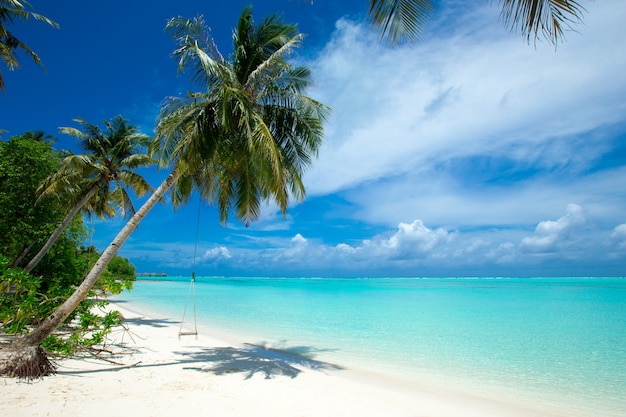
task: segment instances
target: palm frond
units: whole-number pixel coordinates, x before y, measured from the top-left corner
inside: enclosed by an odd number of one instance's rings
[[[134,194],[139,197],[143,197],[147,192],[151,192],[155,189],[146,181],[144,177],[137,173],[133,171],[129,170],[120,170],[116,178],[117,178],[118,182],[122,183],[124,187],[132,190]]]
[[[135,214],[135,208],[131,198],[124,187],[118,182],[112,192],[110,192],[109,201],[111,201],[113,206],[117,207],[117,212],[124,218],[129,218]]]
[[[396,45],[403,42],[414,43],[421,37],[425,26],[428,19],[433,10],[433,6],[431,0],[371,0],[369,11],[369,15],[374,26],[380,29],[381,33],[381,37],[393,45]]]
[[[6,23],[11,23],[16,20],[27,20],[31,17],[36,20],[42,21],[56,28],[60,27],[57,23],[46,17],[36,13],[27,10],[26,8],[31,6],[27,1],[7,0],[0,1],[0,59],[11,71],[19,67],[19,63],[15,54],[16,49],[20,49],[30,55],[34,62],[45,69],[38,55],[24,43],[11,33],[6,27]],[[0,91],[4,93],[5,84],[0,71]]]
[[[504,24],[514,31],[519,31],[530,42],[531,38],[535,40],[544,38],[555,45],[563,37],[564,31],[573,30],[573,26],[581,22],[585,9],[577,0],[500,0],[502,7],[501,17]]]
[[[42,62],[37,54],[25,44],[14,36],[11,32],[5,30],[4,34],[0,39],[0,43],[3,47],[0,51],[0,56],[11,71],[20,67],[16,57],[15,52],[16,49],[20,49],[29,55],[37,65],[39,65],[44,69]]]
[[[288,70],[290,68],[285,60],[285,56],[301,45],[303,37],[300,33],[298,35],[286,40],[281,46],[274,51],[252,70],[245,81],[246,84],[252,88],[253,88],[277,74],[281,75],[286,71],[277,71],[277,67],[282,67]]]
[[[153,158],[145,154],[129,154],[131,155],[126,155],[122,158],[121,158],[119,162],[120,166],[125,167],[130,169],[134,169],[138,168],[145,167],[152,165],[156,162]]]
[[[187,71],[191,73],[193,79],[202,82],[210,82],[215,72],[219,73],[219,68],[218,63],[223,62],[223,58],[219,52],[211,35],[210,30],[206,25],[202,16],[197,16],[191,19],[180,16],[168,20],[165,30],[173,36],[177,43],[177,47],[172,55],[178,59],[178,70],[179,74]]]
[[[60,25],[48,18],[39,14],[26,10],[27,7],[32,8],[31,4],[27,1],[23,0],[19,1],[17,0],[2,0],[0,3],[0,21],[12,22],[16,19],[28,20],[31,17],[37,20],[42,21],[58,29]]]

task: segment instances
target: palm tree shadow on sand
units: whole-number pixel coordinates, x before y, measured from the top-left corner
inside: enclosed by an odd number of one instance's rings
[[[164,328],[169,327],[172,325],[178,325],[181,323],[178,321],[167,319],[149,319],[141,317],[136,318],[124,318],[124,324],[127,325],[144,326],[148,326],[158,328]]]
[[[247,380],[257,375],[261,375],[266,379],[282,376],[293,378],[297,377],[304,369],[310,369],[318,371],[324,371],[343,370],[341,366],[314,359],[313,354],[322,350],[304,346],[300,346],[283,349],[273,349],[261,344],[246,344],[240,347],[204,348],[195,352],[176,352],[199,366],[190,366],[185,368],[219,375],[241,373]]]
[[[104,372],[119,371],[131,368],[143,368],[184,365],[184,369],[210,373],[217,375],[242,374],[245,379],[249,379],[257,375],[270,379],[277,377],[284,377],[295,378],[306,369],[314,370],[322,372],[343,370],[342,366],[314,359],[314,354],[327,350],[304,346],[295,346],[278,349],[267,347],[264,343],[259,344],[245,344],[240,347],[195,347],[190,350],[173,352],[177,357],[167,362],[149,363],[143,362],[127,365],[110,361],[117,366],[85,370],[58,370],[57,374],[76,375]]]

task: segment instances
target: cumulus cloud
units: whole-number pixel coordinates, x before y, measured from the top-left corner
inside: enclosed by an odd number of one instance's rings
[[[611,238],[612,242],[616,249],[620,251],[626,251],[626,223],[618,225],[614,228],[611,234]]]
[[[293,246],[304,245],[307,243],[307,239],[306,239],[299,233],[297,233],[291,240],[291,242]]]
[[[308,263],[313,255],[316,249],[311,250],[308,244],[308,240],[299,233],[296,234],[296,235],[289,239],[287,243],[276,249],[268,249],[262,257],[264,262],[270,262],[279,265],[291,264]]]
[[[440,275],[448,273],[456,275],[464,274],[490,275],[516,271],[521,274],[542,273],[542,265],[554,259],[567,260],[567,265],[578,271],[575,266],[584,262],[622,263],[626,247],[626,223],[607,231],[585,228],[587,220],[581,206],[571,203],[560,218],[538,222],[532,235],[516,229],[474,229],[462,230],[430,227],[418,219],[411,222],[401,222],[396,228],[353,243],[343,242],[331,246],[318,239],[310,239],[299,233],[281,238],[258,240],[251,246],[213,247],[205,252],[199,270],[202,274],[202,264],[211,263],[211,273],[225,273],[222,268],[246,275],[253,273],[266,274],[270,272],[288,275],[340,275],[344,274],[366,276],[385,275],[389,273],[416,276]],[[128,256],[149,255],[152,267],[160,270],[165,266],[182,268],[186,271],[191,265],[189,254],[176,248],[177,244],[163,244],[164,250],[158,251],[156,246],[144,252],[130,246]],[[607,243],[601,244],[603,235]]]
[[[425,226],[421,220],[417,219],[410,223],[400,223],[394,233],[390,235],[380,235],[364,240],[358,245],[351,245],[342,243],[326,250],[326,256],[339,256],[361,262],[367,260],[384,262],[390,260],[399,261],[412,261],[425,258],[430,256],[441,257],[446,253],[445,244],[454,239],[455,233],[442,228],[433,230]]]
[[[582,208],[576,204],[569,204],[567,207],[567,213],[555,221],[549,220],[540,222],[536,227],[535,232],[533,236],[525,237],[521,242],[521,249],[530,252],[551,252],[557,249],[569,236],[570,232],[585,223],[585,219]]]
[[[232,257],[229,250],[225,246],[221,246],[206,250],[202,257],[202,261],[211,262],[216,261],[222,259],[229,259]]]
[[[388,239],[381,242],[381,246],[400,253],[426,253],[432,250],[437,246],[448,241],[452,238],[453,234],[442,228],[434,230],[428,228],[418,219],[409,224],[405,223],[400,223],[395,234]]]

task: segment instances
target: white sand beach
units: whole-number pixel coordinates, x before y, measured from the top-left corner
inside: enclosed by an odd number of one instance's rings
[[[72,417],[107,414],[138,417],[203,416],[254,416],[291,417],[347,416],[492,417],[555,417],[559,415],[475,394],[456,392],[355,369],[346,369],[338,365],[240,342],[215,335],[208,329],[201,329],[199,337],[185,336],[179,341],[177,322],[134,310],[133,306],[119,304],[115,306],[127,320],[128,332],[117,332],[112,335],[109,348],[121,353],[112,358],[117,364],[90,358],[59,361],[58,375],[28,383],[6,378],[0,379],[0,415],[19,417],[57,416]]]

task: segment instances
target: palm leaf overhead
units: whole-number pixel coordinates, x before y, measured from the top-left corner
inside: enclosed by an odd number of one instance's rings
[[[433,6],[431,0],[371,0],[369,11],[373,24],[381,30],[381,37],[387,39],[391,44],[395,45],[403,41],[411,43],[415,43],[422,34],[426,23],[433,10]]]
[[[581,23],[585,10],[578,0],[498,0],[502,8],[501,17],[504,25],[514,31],[521,33],[528,41],[533,40],[545,39],[554,44],[563,38],[565,31],[572,30],[575,25]],[[380,29],[382,37],[394,45],[405,41],[413,44],[421,35],[429,16],[433,10],[433,2],[429,0],[371,0],[369,14],[374,25]]]
[[[512,31],[519,31],[529,42],[532,38],[536,40],[543,37],[553,43],[555,43],[562,38],[565,30],[572,30],[574,25],[582,22],[582,15],[585,10],[579,2],[575,0],[499,0],[502,4],[502,9],[501,16],[505,25],[511,28]]]
[[[16,20],[27,20],[30,18],[44,22],[56,28],[60,27],[57,23],[39,14],[26,10],[31,7],[27,1],[9,0],[0,0],[0,59],[11,71],[19,67],[19,63],[16,56],[16,50],[20,49],[30,55],[34,62],[43,67],[42,63],[38,55],[12,33],[5,27]],[[4,92],[5,86],[1,71],[0,72],[0,91]]]

